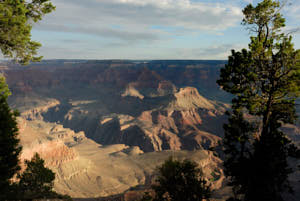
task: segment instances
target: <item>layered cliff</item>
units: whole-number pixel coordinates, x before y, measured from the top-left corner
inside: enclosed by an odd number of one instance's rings
[[[226,105],[211,101],[199,94],[200,85],[188,88],[184,83],[189,83],[193,77],[190,73],[195,73],[196,71],[189,71],[185,64],[172,69],[179,72],[185,70],[184,78],[178,77],[177,84],[166,78],[165,66],[158,66],[154,63],[142,64],[126,63],[101,63],[66,64],[56,63],[43,66],[35,65],[25,68],[14,66],[4,71],[13,94],[9,100],[12,107],[19,110],[22,114],[19,120],[21,141],[23,148],[21,159],[30,159],[36,151],[45,159],[46,165],[56,172],[55,188],[59,193],[68,194],[74,197],[98,197],[121,193],[135,186],[149,184],[154,173],[155,167],[171,156],[181,159],[189,158],[199,163],[204,169],[206,177],[211,180],[214,188],[220,188],[224,179],[221,168],[221,161],[212,152],[203,150],[217,145],[222,134],[220,126],[212,126],[212,122],[223,122]],[[197,72],[204,78],[207,70],[198,67]],[[215,173],[219,174],[218,178],[214,178]]]
[[[44,120],[58,123],[62,123],[65,127],[73,129],[78,132],[84,131],[87,137],[105,145],[114,144],[125,144],[131,146],[139,146],[142,150],[146,152],[166,150],[184,150],[207,149],[217,145],[222,135],[222,122],[225,122],[224,112],[227,106],[208,100],[199,94],[196,88],[188,87],[182,88],[175,92],[170,96],[170,94],[161,97],[157,97],[157,107],[149,110],[145,110],[137,113],[133,112],[125,113],[110,113],[108,108],[104,108],[99,100],[69,100],[67,103],[49,102],[48,106],[41,106],[34,109],[23,111],[22,116],[29,120]],[[117,105],[126,107],[127,103],[123,104],[122,99],[133,98],[133,101],[142,101],[142,104],[147,105],[147,101],[150,97],[145,95],[145,102],[138,97],[121,97],[119,102],[112,100]],[[165,104],[160,104],[161,100]]]
[[[223,134],[222,124],[227,121],[224,112],[230,107],[222,102],[227,102],[229,96],[219,89],[215,82],[218,76],[219,69],[225,63],[221,61],[157,61],[139,62],[123,61],[63,62],[58,61],[32,65],[26,68],[17,66],[3,69],[13,94],[9,99],[11,106],[21,112],[20,126],[21,142],[23,146],[22,159],[29,159],[35,152],[39,152],[46,161],[47,166],[53,169],[56,173],[55,189],[59,192],[82,198],[104,196],[121,193],[135,186],[150,183],[155,167],[171,156],[181,159],[188,158],[196,161],[204,168],[205,176],[211,181],[214,188],[220,188],[224,179],[221,167],[222,161],[209,151],[218,144]],[[299,128],[287,125],[284,129],[290,133],[290,137],[299,145]],[[300,173],[296,171],[291,177],[292,184],[296,186]],[[295,167],[299,165],[297,161],[290,161]]]
[[[92,64],[88,63],[71,66],[69,64],[51,68],[47,67],[43,68],[33,66],[27,69],[15,67],[5,72],[10,87],[14,94],[10,99],[11,106],[20,110],[24,118],[28,120],[42,120],[50,122],[61,123],[64,127],[72,129],[77,132],[84,131],[87,137],[101,144],[107,145],[112,144],[125,144],[131,146],[139,146],[144,152],[167,150],[185,150],[206,149],[216,146],[222,135],[222,125],[225,119],[223,114],[227,106],[210,100],[199,94],[199,85],[186,87],[179,87],[187,83],[197,83],[195,73],[203,80],[211,82],[208,77],[210,71],[216,73],[214,69],[198,64],[193,65],[189,64],[176,66],[158,66],[154,63],[149,63],[141,67],[133,63],[125,65],[116,63],[98,63]],[[169,67],[169,73],[184,71],[177,81],[178,86],[165,78],[170,76],[164,71]]]
[[[21,160],[30,159],[37,151],[45,161],[46,166],[50,168],[56,173],[55,186],[55,190],[60,193],[67,194],[73,197],[84,198],[102,197],[121,193],[137,185],[145,185],[155,172],[155,168],[170,156],[180,159],[187,158],[197,161],[204,170],[205,175],[213,180],[212,184],[215,189],[220,188],[224,179],[221,168],[221,161],[210,152],[201,150],[192,152],[182,151],[173,151],[145,153],[136,146],[129,146],[122,144],[116,144],[108,146],[104,146],[86,138],[83,132],[77,133],[60,125],[53,123],[47,123],[39,120],[29,121],[19,117],[20,137],[23,148],[21,156]],[[219,174],[218,179],[213,179],[212,171]]]

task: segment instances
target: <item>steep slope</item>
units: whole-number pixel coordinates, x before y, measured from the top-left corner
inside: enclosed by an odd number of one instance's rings
[[[46,123],[38,120],[30,121],[20,118],[19,121],[21,142],[23,149],[21,159],[30,159],[36,151],[45,159],[46,165],[56,173],[55,190],[60,193],[67,194],[73,197],[83,198],[102,197],[122,193],[132,187],[139,185],[145,185],[155,172],[155,167],[171,156],[181,159],[185,158],[189,158],[198,162],[204,169],[205,174],[208,179],[213,178],[212,170],[222,174],[221,165],[221,161],[210,152],[206,151],[196,151],[192,152],[182,151],[178,151],[156,152],[144,154],[138,147],[130,147],[123,144],[119,144],[107,146],[103,146],[92,141],[86,138],[83,132],[77,133],[69,129],[64,128],[60,125],[52,123]],[[224,178],[221,174],[217,180],[212,183],[214,188],[220,188]]]
[[[215,181],[213,185],[218,189],[223,181],[222,171],[220,167],[221,161],[210,152],[205,150],[216,146],[221,139],[223,132],[222,126],[226,119],[224,112],[229,105],[207,99],[220,100],[225,103],[230,97],[217,87],[216,82],[220,68],[224,65],[224,61],[147,61],[143,62],[123,61],[48,61],[26,67],[13,66],[3,69],[13,94],[9,99],[12,107],[21,111],[21,141],[24,147],[22,158],[27,159],[31,157],[34,152],[39,152],[46,161],[47,165],[57,173],[55,187],[59,192],[82,198],[103,196],[120,193],[134,186],[149,183],[155,167],[168,157],[173,155],[180,158],[189,158],[195,160],[204,167],[206,176],[210,179]],[[283,128],[290,133],[290,137],[299,145],[299,128],[292,126]],[[290,176],[293,185],[297,187],[297,197],[300,192],[298,186],[299,170]],[[299,165],[299,161],[290,161],[294,168]],[[213,172],[218,172],[218,177],[214,179]]]
[[[27,70],[16,67],[6,71],[7,78],[12,90],[16,94],[9,99],[12,107],[19,109],[26,120],[42,120],[59,123],[77,132],[84,131],[87,137],[101,144],[107,145],[112,144],[125,144],[131,146],[138,146],[145,152],[168,150],[190,150],[215,147],[222,136],[222,125],[225,120],[223,113],[227,106],[207,99],[198,92],[197,88],[191,87],[182,87],[178,89],[173,83],[163,77],[166,73],[159,74],[164,67],[160,67],[155,70],[150,70],[152,63],[147,64],[149,68],[145,67],[139,68],[131,64],[127,67],[122,64],[112,64],[106,63],[102,64],[83,64],[72,66],[65,66],[45,69],[34,66]],[[203,75],[206,70],[199,67],[199,74],[205,79],[209,79]],[[187,73],[192,66],[183,69],[171,68],[179,71],[184,69]]]
[[[24,117],[28,119],[35,117],[38,119],[42,118],[49,121],[60,122],[66,127],[73,129],[78,132],[83,130],[88,138],[92,139],[99,143],[106,145],[113,144],[125,144],[131,146],[139,146],[142,150],[146,152],[166,150],[193,150],[202,148],[207,149],[217,145],[222,135],[222,122],[225,122],[224,112],[226,105],[210,101],[201,96],[198,92],[196,88],[188,87],[175,92],[169,100],[164,96],[157,98],[159,99],[163,98],[165,105],[160,105],[157,99],[158,104],[156,108],[149,110],[146,109],[139,114],[109,113],[106,108],[103,108],[97,100],[69,100],[67,103],[55,105],[51,108],[45,106],[40,108],[48,108],[46,109],[41,109],[39,115],[36,109],[24,111]],[[131,97],[134,99],[141,99],[138,97]],[[122,101],[116,104],[122,105]],[[145,95],[145,99],[150,98]]]
[[[202,96],[201,96],[196,88],[192,87],[188,87],[184,88],[181,88],[178,92],[174,94],[175,98],[175,99],[170,105],[170,107],[172,107],[176,109],[182,109],[187,110],[185,109],[200,108],[210,110],[216,110],[214,105],[213,103]]]
[[[129,145],[140,146],[141,149],[147,152],[152,151],[169,150],[167,149],[176,150],[191,150],[204,148],[206,149],[217,145],[222,134],[221,129],[222,124],[218,126],[214,126],[213,123],[220,122],[224,122],[225,118],[223,114],[224,108],[220,109],[220,106],[202,97],[195,88],[187,87],[189,88],[182,88],[179,92],[174,94],[175,98],[174,100],[170,102],[168,107],[145,111],[137,117],[116,114],[104,116],[100,122],[99,127],[95,130],[94,139],[104,144],[123,143]]]

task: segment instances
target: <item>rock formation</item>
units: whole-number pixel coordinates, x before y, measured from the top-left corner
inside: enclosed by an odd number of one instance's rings
[[[231,97],[218,88],[215,82],[218,76],[220,67],[224,65],[224,61],[151,61],[143,62],[121,61],[80,61],[69,62],[63,61],[49,61],[24,68],[14,65],[2,69],[6,77],[10,88],[13,94],[9,99],[10,105],[21,112],[19,122],[21,143],[23,147],[22,159],[28,159],[37,151],[45,160],[47,166],[56,172],[55,188],[58,192],[80,198],[99,197],[119,194],[141,185],[149,184],[155,173],[155,167],[171,156],[181,159],[188,158],[197,162],[204,170],[205,175],[212,183],[213,189],[218,189],[222,186],[224,178],[221,166],[222,161],[212,151],[206,151],[217,146],[223,135],[222,124],[227,121],[224,113],[229,107],[226,103]],[[290,137],[299,147],[299,128],[287,125],[283,128],[290,133]],[[292,184],[297,185],[299,171],[291,176]],[[219,198],[224,196],[227,192],[222,190]],[[298,161],[290,161],[297,167]],[[128,192],[128,197],[133,197],[133,193]]]

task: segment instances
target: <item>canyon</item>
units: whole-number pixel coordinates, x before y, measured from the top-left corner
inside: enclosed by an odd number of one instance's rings
[[[75,198],[96,198],[123,194],[129,197],[137,191],[144,189],[154,181],[156,168],[171,156],[178,159],[190,159],[198,163],[214,190],[214,200],[224,200],[228,194],[228,189],[224,188],[226,181],[223,174],[221,158],[219,154],[219,145],[223,135],[223,125],[226,121],[225,111],[231,108],[229,104],[232,97],[217,86],[216,81],[219,75],[219,70],[227,62],[223,61],[132,61],[117,60],[96,61],[74,60],[50,60],[24,67],[13,64],[2,64],[8,66],[1,69],[13,94],[8,98],[11,107],[20,111],[19,123],[20,137],[23,148],[21,156],[22,160],[31,158],[36,151],[45,159],[46,165],[56,173],[55,190],[60,193],[69,195]],[[300,146],[300,134],[298,126],[286,125],[284,128],[296,145]],[[289,200],[298,200],[300,191],[298,183],[300,172],[296,171],[291,177],[291,182],[296,188],[296,195]],[[299,166],[299,161],[292,161],[294,167]]]

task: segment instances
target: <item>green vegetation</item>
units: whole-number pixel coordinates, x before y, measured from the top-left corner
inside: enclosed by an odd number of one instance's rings
[[[34,0],[30,1],[22,0],[0,0],[0,48],[2,53],[5,57],[12,58],[16,61],[23,64],[27,64],[31,61],[40,61],[42,57],[36,57],[37,49],[41,46],[40,43],[31,40],[31,34],[32,24],[41,20],[43,15],[47,14],[53,11],[55,8],[49,0]]]
[[[156,201],[183,201],[181,200],[190,201],[201,201],[205,199],[208,199],[211,195],[210,187],[208,186],[206,181],[203,177],[201,169],[197,168],[197,164],[189,160],[179,161],[171,159],[166,160],[164,164],[158,168],[158,173],[157,184],[153,185],[152,188],[156,194],[153,199],[148,192],[145,194],[142,200],[147,201],[151,200]]]
[[[18,130],[16,118],[18,115],[18,111],[12,111],[7,103],[7,99],[10,94],[10,92],[3,76],[0,76],[0,146],[0,200],[17,200],[45,198],[54,198],[71,199],[67,196],[63,196],[58,194],[53,191],[53,182],[55,178],[55,174],[49,169],[44,166],[44,160],[37,154],[29,161],[25,161],[26,168],[24,172],[15,177],[20,170],[19,159],[19,155],[22,148],[19,143],[18,134]]]
[[[19,183],[20,186],[23,194],[27,196],[28,193],[30,195],[27,197],[38,196],[43,196],[43,194],[48,194],[46,193],[52,192],[51,191],[53,187],[53,182],[55,178],[55,174],[49,169],[44,167],[44,160],[40,158],[40,156],[36,153],[32,159],[30,160],[32,161],[26,160],[25,163],[27,167],[25,171],[20,175],[18,175]]]
[[[25,161],[26,168],[25,171],[18,175],[18,179],[19,181],[17,185],[17,189],[18,198],[23,200],[26,199],[31,199],[54,198],[67,198],[67,196],[62,196],[53,191],[53,183],[55,178],[55,174],[49,169],[44,166],[44,160],[36,153],[32,159],[30,161],[28,160]]]
[[[55,174],[49,169],[44,167],[44,162],[37,153],[30,161],[25,161],[26,168],[24,172],[15,177],[20,170],[19,159],[19,155],[22,148],[19,143],[18,134],[18,130],[16,118],[18,115],[18,111],[12,111],[7,103],[7,99],[10,94],[10,92],[4,78],[1,74],[0,79],[0,166],[0,200],[28,200],[39,198],[65,198],[52,191]],[[24,0],[0,0],[0,47],[2,54],[6,57],[12,58],[20,63],[25,64],[31,61],[39,61],[42,57],[35,57],[40,44],[31,40],[31,35],[32,23],[41,20],[42,16],[53,11],[55,7],[47,0],[33,0],[29,2]]]
[[[291,142],[279,128],[286,123],[294,124],[296,119],[295,100],[300,94],[300,51],[294,49],[291,36],[282,32],[282,29],[285,25],[285,21],[280,12],[283,5],[280,1],[264,0],[255,7],[250,4],[243,10],[244,16],[243,23],[252,34],[248,50],[244,49],[239,52],[233,50],[231,55],[225,68],[221,70],[220,78],[217,82],[226,91],[236,96],[232,101],[232,111],[228,112],[229,118],[229,123],[224,126],[225,132],[225,136],[223,142],[226,156],[224,164],[225,172],[233,187],[234,197],[230,200],[261,201],[270,200],[279,201],[283,200],[282,195],[283,192],[291,192],[291,188],[288,181],[288,176],[291,172],[287,162],[288,156],[295,156],[296,149]]]
[[[41,198],[69,198],[67,197],[61,196],[52,191],[55,174],[49,169],[44,167],[44,162],[37,153],[30,161],[25,161],[26,169],[24,172],[15,177],[20,170],[19,161],[19,155],[22,148],[19,143],[18,134],[18,130],[16,118],[18,115],[18,111],[12,111],[7,103],[7,99],[10,94],[10,92],[3,76],[1,76],[0,81],[0,145],[0,200],[19,200]]]
[[[16,116],[18,115],[16,111],[11,111],[11,110],[7,102],[7,99],[10,94],[8,87],[3,76],[1,76],[0,79],[0,200],[9,192],[11,191],[10,180],[20,169],[18,156],[19,156],[21,149],[19,145],[19,141],[17,137],[18,133],[18,129],[16,120]]]

